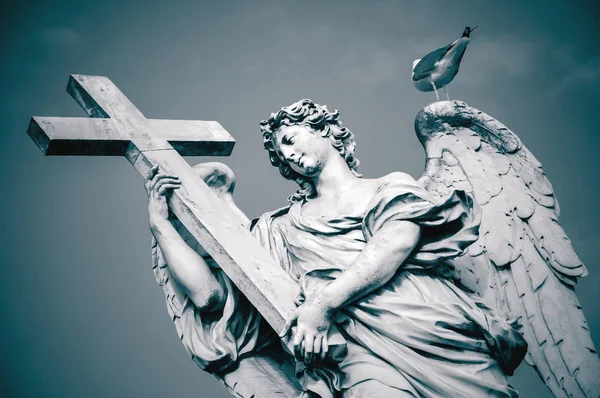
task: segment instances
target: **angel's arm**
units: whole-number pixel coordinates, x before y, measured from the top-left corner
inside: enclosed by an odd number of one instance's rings
[[[224,302],[225,292],[211,268],[201,256],[187,244],[169,220],[169,214],[166,194],[173,189],[178,189],[180,183],[177,177],[163,174],[158,171],[158,167],[154,167],[147,175],[145,185],[149,195],[149,203],[148,207],[149,213],[150,229],[158,244],[171,273],[185,293],[200,310],[214,310],[220,308]]]
[[[418,243],[421,235],[420,227],[412,222],[403,220],[387,221],[371,238],[351,266],[334,281],[330,284],[314,299],[330,311],[335,310],[353,302],[382,286],[392,278],[402,264],[406,260]]]
[[[200,310],[210,311],[221,308],[225,300],[225,291],[217,279],[211,268],[201,256],[187,244],[174,227],[169,220],[158,220],[151,222],[150,228],[159,246],[171,273],[184,292]]]
[[[305,364],[311,362],[315,355],[324,358],[329,350],[327,334],[331,324],[331,314],[336,310],[355,301],[382,286],[391,279],[418,244],[421,233],[420,226],[412,222],[404,220],[391,220],[384,223],[371,238],[349,268],[317,294],[307,299],[288,320],[280,336],[288,334],[294,324],[298,326],[293,339],[294,349],[297,357],[304,357]]]

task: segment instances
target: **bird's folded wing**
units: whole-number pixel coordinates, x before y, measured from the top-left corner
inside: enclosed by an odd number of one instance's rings
[[[425,77],[435,69],[435,64],[454,46],[451,43],[450,45],[440,48],[424,56],[417,64],[413,69],[413,73],[412,80],[417,81]]]

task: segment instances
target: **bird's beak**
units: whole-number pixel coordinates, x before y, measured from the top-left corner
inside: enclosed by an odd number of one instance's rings
[[[470,32],[473,32],[478,26],[473,27],[475,28],[470,29]]]

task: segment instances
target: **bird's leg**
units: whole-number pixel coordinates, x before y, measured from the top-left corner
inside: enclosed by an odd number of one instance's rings
[[[444,91],[446,95],[447,100],[450,101],[449,96],[449,94],[447,90],[446,86],[444,86]]]
[[[436,96],[436,100],[439,101],[440,101],[439,95],[435,84],[434,82],[431,82],[432,85]]]

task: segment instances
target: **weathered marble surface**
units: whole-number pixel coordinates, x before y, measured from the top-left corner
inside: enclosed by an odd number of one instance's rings
[[[233,147],[234,139],[215,121],[148,120],[108,78],[100,76],[72,75],[66,89],[92,119],[33,117],[27,132],[45,155],[82,155],[125,156],[141,175],[145,176],[152,166],[158,165],[162,171],[176,175],[181,179],[182,187],[170,197],[171,209],[185,227],[228,275],[240,290],[260,312],[274,330],[281,331],[286,320],[294,310],[298,289],[292,280],[254,239],[231,206],[218,198],[182,157],[182,155],[228,155]],[[332,341],[332,355],[342,355],[345,347],[343,338],[335,332]]]
[[[29,134],[46,155],[124,155],[143,177],[157,163],[163,171],[177,175],[182,180],[182,188],[175,193],[171,199],[172,208],[177,217],[230,276],[241,290],[253,303],[276,330],[280,330],[295,307],[296,286],[255,241],[236,217],[192,170],[188,164],[168,141],[175,137],[179,138],[175,146],[187,153],[206,153],[206,147],[216,144],[231,146],[233,139],[215,122],[149,121],[108,78],[100,76],[71,75],[67,90],[90,116],[103,120],[86,123],[82,120],[51,118],[33,118],[30,124]],[[203,136],[200,141],[189,135],[198,132],[197,128],[204,125]],[[121,142],[127,142],[126,152],[120,152],[123,146]],[[159,135],[166,130],[170,132],[165,136]],[[117,152],[113,149],[121,146]],[[224,153],[220,150],[215,155]],[[179,127],[184,130],[173,130]]]
[[[454,260],[456,268],[455,279],[460,286],[482,297],[490,307],[495,308],[520,325],[529,346],[526,362],[533,367],[556,397],[600,397],[600,361],[581,307],[574,291],[577,278],[586,276],[588,271],[576,254],[558,219],[559,207],[552,186],[544,174],[541,164],[514,133],[501,123],[488,115],[459,101],[432,103],[418,114],[415,121],[416,132],[426,151],[427,157],[426,171],[420,182],[431,192],[441,196],[454,189],[462,189],[472,194],[483,211],[479,240],[470,247],[466,255]]]
[[[520,328],[529,346],[526,359],[556,396],[595,397],[600,395],[600,363],[574,289],[577,278],[585,276],[588,272],[576,255],[558,221],[559,209],[550,184],[543,173],[541,165],[510,130],[489,116],[458,101],[433,103],[417,115],[415,128],[427,154],[426,172],[419,182],[433,197],[446,198],[456,189],[470,193],[481,216],[479,239],[469,247],[465,254],[452,259],[454,282],[465,292],[484,301],[498,314]],[[230,197],[219,190],[220,165],[198,166],[195,171],[177,154],[225,154],[232,149],[233,139],[215,122],[159,121],[146,119],[107,78],[73,75],[67,90],[94,120],[51,118],[33,118],[28,133],[46,155],[124,155],[143,176],[154,165],[180,178],[183,187],[173,192],[170,206],[189,245],[212,262],[223,283],[243,301],[247,299],[276,332],[282,331],[285,320],[295,311],[296,283],[247,231],[247,220]],[[295,397],[302,389],[295,379],[295,372],[302,371],[302,365],[276,346],[256,353],[248,352],[234,358],[221,370],[213,363],[207,368],[202,350],[196,352],[193,343],[185,346],[200,365],[221,379],[234,395],[242,397],[282,395]],[[193,315],[198,313],[169,277],[168,266],[161,258],[159,248],[154,244],[154,268],[157,280],[165,291],[168,310],[182,340],[215,320],[200,316],[193,321],[183,319],[185,308]],[[248,314],[231,311],[227,322]],[[200,139],[188,138],[187,133],[201,135]],[[338,341],[338,347],[344,347],[344,341]],[[284,340],[290,351],[290,341]]]
[[[113,118],[94,118],[90,119],[71,117],[34,117],[27,132],[45,155],[106,156],[125,156],[131,143],[130,139],[125,136],[118,123]],[[183,156],[227,156],[231,154],[235,141],[219,123],[214,121],[171,120],[161,119],[149,119],[150,128],[156,135],[164,138]]]
[[[577,278],[587,275],[585,267],[578,258],[558,222],[559,207],[550,184],[544,174],[540,164],[514,133],[493,118],[459,101],[433,103],[418,114],[415,123],[416,132],[427,153],[426,172],[419,181],[430,193],[442,198],[457,189],[471,193],[481,209],[482,217],[479,240],[470,246],[466,254],[453,260],[455,283],[464,290],[481,298],[491,307],[521,330],[529,345],[526,361],[533,366],[555,396],[594,397],[599,395],[600,368],[597,354],[573,288]]]

